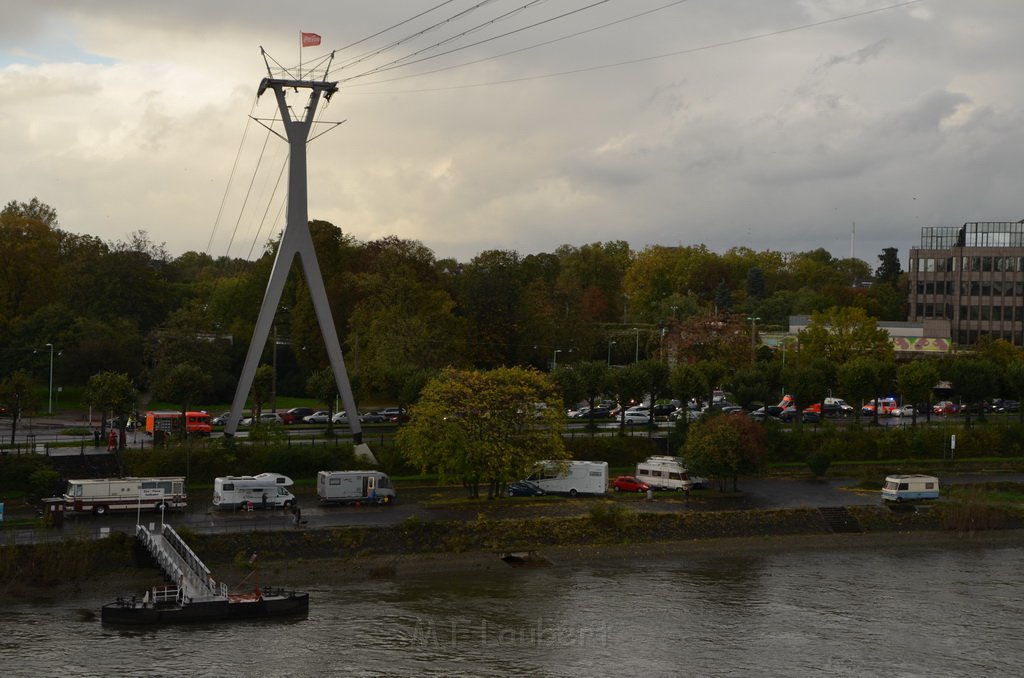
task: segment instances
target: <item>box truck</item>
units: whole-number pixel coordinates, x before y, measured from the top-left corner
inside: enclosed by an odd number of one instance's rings
[[[574,497],[581,494],[604,495],[608,486],[608,464],[604,462],[582,461],[541,461],[534,473],[527,478],[542,488],[546,493],[567,494]]]
[[[389,477],[385,474],[377,471],[319,471],[317,477],[317,492],[322,504],[332,504],[376,503],[386,505],[390,504],[395,500],[396,494]]]

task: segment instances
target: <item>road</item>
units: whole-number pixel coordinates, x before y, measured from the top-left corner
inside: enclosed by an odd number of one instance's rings
[[[493,518],[585,514],[597,499],[585,497],[536,502],[523,498],[505,498],[496,501],[469,505],[460,503],[465,491],[460,488],[419,487],[405,490],[398,485],[399,500],[392,506],[320,506],[313,494],[299,494],[303,530],[340,526],[371,527],[397,525],[413,516],[422,521],[455,520],[475,520],[480,513],[489,513]],[[688,503],[679,494],[659,493],[652,502],[634,496],[617,498],[636,511],[674,512],[866,505],[881,505],[878,491],[857,491],[854,479],[827,479],[744,478],[740,480],[738,496],[711,500],[695,492]],[[193,495],[187,511],[169,513],[165,519],[177,528],[184,527],[201,534],[217,534],[296,529],[291,513],[281,510],[227,511],[214,510],[206,497]],[[101,516],[85,515],[67,515],[62,529],[17,530],[4,533],[3,538],[22,543],[59,540],[65,537],[95,538],[114,532],[133,533],[136,521],[157,526],[162,518],[151,510],[137,514],[133,512]],[[940,477],[942,485],[991,481],[1024,482],[1024,474],[990,475],[953,475]],[[438,501],[439,496],[452,498],[450,505]]]

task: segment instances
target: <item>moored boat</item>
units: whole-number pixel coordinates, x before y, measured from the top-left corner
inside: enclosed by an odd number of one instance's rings
[[[185,596],[182,589],[175,586],[158,586],[147,592],[141,600],[135,597],[118,599],[103,606],[101,615],[102,623],[129,625],[159,625],[197,622],[305,616],[308,612],[309,593],[270,587],[263,588],[257,587],[250,593],[217,595],[197,600]]]

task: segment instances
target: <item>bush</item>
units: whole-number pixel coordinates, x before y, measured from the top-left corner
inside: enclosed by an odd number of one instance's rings
[[[832,461],[832,456],[827,452],[820,450],[809,455],[807,459],[807,465],[815,477],[822,477],[827,473]]]

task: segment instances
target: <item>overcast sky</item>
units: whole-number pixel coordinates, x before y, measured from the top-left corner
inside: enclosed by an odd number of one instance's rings
[[[273,93],[255,98],[266,69],[259,47],[294,74],[301,57],[307,69],[336,48],[330,76],[341,88],[318,116],[323,123],[346,121],[308,145],[309,217],[329,221],[362,242],[390,235],[422,241],[439,256],[467,261],[486,249],[515,249],[523,255],[620,238],[634,247],[704,244],[716,252],[739,246],[788,252],[825,247],[838,257],[853,253],[875,267],[882,247],[897,246],[904,266],[923,226],[957,226],[967,221],[1020,221],[1024,83],[1020,59],[1024,4],[1018,0],[685,0],[489,0],[327,0],[286,3],[258,0],[109,0],[0,1],[0,202],[37,198],[57,209],[62,229],[117,241],[140,229],[176,256],[188,250],[249,258],[283,224],[283,187],[274,189],[288,146],[249,118],[276,115]],[[322,46],[299,49],[300,30],[321,34]],[[301,109],[303,93],[289,101]]]

